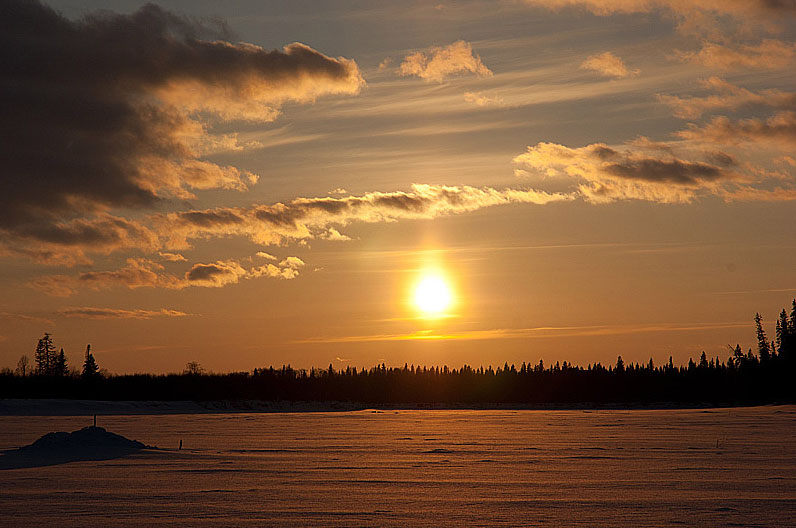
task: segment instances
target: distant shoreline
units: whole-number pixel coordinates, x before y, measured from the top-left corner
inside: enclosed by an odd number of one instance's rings
[[[682,403],[674,402],[605,404],[586,402],[582,403],[514,404],[501,403],[487,404],[373,404],[349,402],[256,401],[252,400],[234,401],[115,401],[48,399],[2,399],[0,403],[0,416],[77,416],[104,415],[153,415],[186,414],[263,413],[345,412],[370,410],[377,412],[421,410],[485,410],[508,411],[529,410],[533,411],[554,410],[663,410],[731,408],[788,405],[788,403],[756,404],[714,403]]]

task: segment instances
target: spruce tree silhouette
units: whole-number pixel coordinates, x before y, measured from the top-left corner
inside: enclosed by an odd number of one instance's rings
[[[89,380],[97,378],[99,375],[99,368],[96,362],[94,355],[90,351],[90,344],[88,344],[86,348],[85,357],[84,361],[81,375],[83,379]]]

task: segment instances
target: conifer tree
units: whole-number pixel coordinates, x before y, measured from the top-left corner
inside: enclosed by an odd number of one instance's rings
[[[793,299],[792,304],[792,309],[790,319],[790,331],[791,335],[796,335],[796,299]]]
[[[699,363],[699,368],[704,369],[708,368],[708,363],[705,351],[702,351],[702,352]]]
[[[780,353],[787,347],[787,342],[789,338],[790,324],[789,325],[788,315],[783,307],[776,324],[776,337],[777,347]]]
[[[53,370],[52,374],[56,376],[67,376],[69,372],[68,369],[67,360],[64,351],[62,347],[56,357],[53,366]]]
[[[56,354],[52,339],[49,333],[45,333],[43,338],[39,340],[35,351],[36,373],[39,375],[43,375],[48,376],[53,374],[56,360]]]
[[[81,375],[85,379],[92,379],[98,376],[99,368],[93,355],[90,351],[90,344],[88,344],[86,350],[85,354],[85,358]]]
[[[771,356],[771,352],[769,343],[767,339],[766,334],[762,326],[762,319],[759,313],[756,313],[754,321],[755,320],[758,343],[758,355],[761,363],[767,363]]]

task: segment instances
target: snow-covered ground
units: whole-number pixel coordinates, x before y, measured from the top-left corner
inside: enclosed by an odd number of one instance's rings
[[[0,471],[0,523],[4,526],[466,526],[746,526],[791,527],[796,525],[796,406],[686,410],[452,411],[362,411],[327,413],[142,414],[121,416],[98,416],[98,426],[163,450],[139,452],[110,460],[76,462]],[[73,431],[91,424],[91,417],[83,416],[0,416],[0,450],[22,446],[51,431]]]

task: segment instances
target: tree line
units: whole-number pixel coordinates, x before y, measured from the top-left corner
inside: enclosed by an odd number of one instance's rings
[[[470,405],[515,404],[519,405],[588,403],[615,404],[670,402],[682,404],[704,403],[717,405],[758,404],[796,401],[796,303],[794,299],[790,315],[783,309],[777,321],[775,335],[770,340],[757,313],[755,317],[757,347],[744,352],[739,345],[729,347],[727,359],[710,358],[703,352],[697,360],[690,359],[687,365],[674,365],[671,357],[664,365],[655,365],[652,359],[645,363],[626,363],[620,355],[615,364],[578,366],[565,361],[546,366],[543,361],[531,364],[478,367],[418,366],[388,367],[383,363],[368,369],[351,367],[336,369],[330,364],[328,368],[296,369],[290,366],[257,368],[250,372],[206,373],[198,363],[190,362],[182,374],[152,375],[102,375],[88,346],[81,372],[67,375],[62,351],[56,354],[48,333],[36,346],[36,368],[31,375],[8,370],[0,374],[0,398],[77,398],[115,400],[230,400],[341,401],[368,404],[457,404]]]

